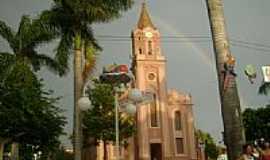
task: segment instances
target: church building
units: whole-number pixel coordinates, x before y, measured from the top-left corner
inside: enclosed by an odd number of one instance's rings
[[[136,27],[132,33],[132,50],[133,60],[132,67],[136,80],[136,87],[143,91],[149,91],[154,92],[154,100],[152,103],[145,106],[138,106],[137,117],[137,133],[136,144],[137,156],[139,160],[179,160],[196,159],[196,153],[194,123],[192,108],[192,100],[190,95],[177,92],[176,90],[167,91],[166,76],[166,59],[162,52],[160,41],[160,33],[152,22],[147,10],[145,3],[143,3],[139,20]]]
[[[146,7],[145,3],[143,3],[139,20],[136,27],[132,32],[132,68],[135,78],[135,87],[140,89],[142,91],[150,91],[154,93],[154,99],[151,103],[142,105],[137,107],[137,132],[135,136],[131,138],[129,146],[126,150],[121,152],[121,159],[126,160],[193,160],[197,159],[196,144],[193,113],[192,108],[192,99],[190,94],[181,93],[174,90],[167,91],[166,74],[166,58],[162,52],[160,40],[160,33],[159,31],[152,22]],[[108,155],[110,160],[115,159],[113,152],[114,152],[114,148],[111,144]]]

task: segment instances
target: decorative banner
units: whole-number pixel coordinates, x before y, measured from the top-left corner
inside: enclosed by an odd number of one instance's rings
[[[129,70],[128,65],[122,64],[120,65],[114,64],[110,65],[109,65],[105,67],[104,68],[103,73],[128,73]]]
[[[262,66],[262,70],[264,78],[264,82],[266,83],[270,83],[270,66]]]
[[[252,65],[250,64],[246,66],[245,69],[245,73],[247,76],[249,80],[253,85],[254,81],[255,77],[256,79],[256,68]]]
[[[131,73],[129,73],[129,70],[128,65],[122,64],[120,65],[114,64],[110,65],[109,65],[103,68],[103,72],[100,76],[100,79],[102,82],[114,84],[119,84],[123,83],[126,84],[132,81],[133,79],[133,77]]]

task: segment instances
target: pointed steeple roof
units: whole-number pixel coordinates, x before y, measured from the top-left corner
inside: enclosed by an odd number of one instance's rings
[[[154,29],[155,29],[155,27],[152,22],[146,7],[146,3],[144,1],[142,4],[142,7],[140,16],[137,26],[139,29],[144,29],[142,28],[150,27]]]

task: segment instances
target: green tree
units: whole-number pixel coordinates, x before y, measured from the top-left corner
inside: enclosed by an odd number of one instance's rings
[[[93,88],[89,90],[89,97],[94,107],[93,109],[86,112],[84,118],[85,132],[84,132],[86,136],[90,136],[98,140],[102,140],[106,144],[110,141],[115,141],[115,117],[114,94],[113,87],[112,85],[99,82],[96,82]],[[123,144],[126,139],[133,135],[135,131],[135,124],[134,117],[128,115],[124,113],[120,112],[119,118],[120,140]],[[105,144],[104,146],[104,160],[107,160],[106,153],[107,149]]]
[[[254,109],[250,108],[245,109],[245,110],[243,113],[243,120],[245,129],[246,137],[247,141],[254,142],[254,140],[261,138],[270,139],[270,134],[269,136],[270,130],[270,105],[267,105],[266,107]]]
[[[68,61],[69,57],[73,54],[74,60],[73,66],[74,74],[74,145],[75,159],[80,160],[81,158],[80,142],[78,142],[80,134],[80,121],[79,114],[80,110],[76,103],[81,96],[82,88],[85,79],[87,80],[88,73],[92,70],[94,66],[95,58],[96,51],[101,49],[98,45],[94,36],[92,26],[95,22],[96,23],[108,22],[120,16],[122,12],[128,10],[132,4],[132,0],[101,0],[97,1],[81,0],[53,0],[54,2],[53,7],[49,10],[43,12],[40,17],[40,20],[51,29],[54,31],[58,31],[58,35],[60,38],[60,42],[57,48],[56,60],[61,64],[62,68],[66,68],[68,71]],[[82,65],[82,57],[84,51],[86,59],[86,63]]]
[[[31,20],[28,16],[24,15],[21,19],[17,32],[13,31],[11,27],[10,27],[4,22],[0,20],[0,36],[6,40],[12,50],[12,53],[0,52],[1,58],[3,58],[6,56],[13,57],[13,61],[21,61],[28,64],[32,67],[34,71],[39,71],[41,66],[46,66],[50,70],[54,72],[58,72],[59,74],[63,74],[63,70],[59,66],[54,59],[44,54],[38,53],[37,48],[42,44],[50,41],[56,37],[52,30],[48,31],[38,20]]]
[[[52,98],[51,93],[44,91],[42,82],[39,81],[28,65],[23,62],[19,61],[10,64],[9,61],[4,61],[4,59],[0,58],[0,68],[5,67],[5,71],[0,71],[0,131],[0,143],[1,149],[5,143],[18,142],[22,146],[30,146],[38,150],[42,151],[44,156],[48,155],[47,153],[57,147],[59,143],[58,137],[63,133],[63,129],[65,122],[65,118],[59,114],[61,111],[56,106],[58,98]],[[21,152],[21,159],[24,159],[24,152]],[[8,59],[13,59],[13,56],[8,57],[4,56]],[[0,160],[2,152],[0,149]]]
[[[205,146],[205,152],[206,156],[212,160],[216,160],[218,156],[219,152],[219,147],[215,144],[214,140],[209,133],[203,132],[202,130],[198,129],[196,132],[196,136],[198,137],[199,141],[203,142]]]
[[[0,20],[0,36],[5,39],[8,43],[12,51],[11,53],[5,52],[0,52],[0,56],[1,64],[5,70],[1,70],[1,77],[7,77],[10,73],[13,68],[20,63],[28,64],[34,71],[40,70],[41,66],[46,66],[50,70],[54,72],[58,72],[60,75],[63,74],[63,71],[57,63],[57,62],[47,55],[38,53],[37,48],[42,44],[50,41],[55,38],[55,34],[50,29],[49,31],[37,20],[33,20],[29,18],[29,16],[24,15],[21,19],[17,32],[13,31],[11,27],[10,27],[4,22]],[[2,87],[7,78],[1,80]]]
[[[259,94],[268,95],[270,91],[270,83],[268,82],[269,83],[264,82],[266,83],[262,83],[262,84],[259,88]]]

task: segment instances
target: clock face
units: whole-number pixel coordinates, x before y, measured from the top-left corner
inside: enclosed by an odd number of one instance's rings
[[[147,38],[150,38],[154,35],[150,32],[146,32],[145,35]]]

